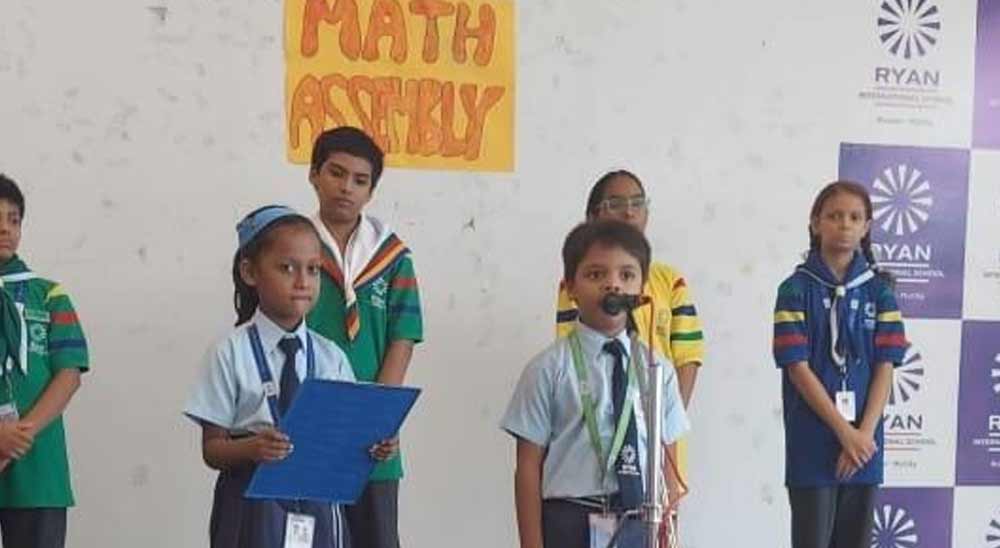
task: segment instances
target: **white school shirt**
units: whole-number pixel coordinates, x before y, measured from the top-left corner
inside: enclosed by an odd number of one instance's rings
[[[598,462],[583,416],[579,382],[575,371],[569,337],[561,337],[528,363],[522,374],[501,423],[501,429],[548,450],[543,465],[542,498],[581,497],[612,494],[618,491],[618,482],[613,466],[600,481],[605,463]],[[595,400],[595,416],[603,450],[607,453],[611,445],[615,427],[612,394],[612,371],[614,357],[603,350],[604,344],[613,339],[577,321],[575,328],[579,336],[591,391]],[[673,368],[665,358],[657,354],[655,358],[663,367],[663,410],[661,438],[665,443],[673,443],[689,430],[690,425],[679,394],[677,378]],[[628,396],[632,398],[639,439],[639,462],[645,476],[648,467],[645,462],[647,433],[642,403],[637,383]],[[630,356],[633,348],[625,331],[616,336]],[[647,353],[645,345],[639,344],[642,353]],[[640,368],[639,376],[644,376],[644,368]]]
[[[207,422],[236,433],[254,433],[274,424],[254,357],[249,335],[249,326],[256,324],[269,368],[277,386],[286,356],[277,345],[282,338],[297,336],[303,344],[296,356],[295,368],[300,381],[304,381],[307,373],[306,346],[306,334],[312,337],[315,359],[315,379],[355,381],[352,369],[346,356],[336,344],[307,328],[304,320],[294,332],[287,332],[258,310],[251,320],[237,327],[208,353],[206,366],[184,409],[184,414],[199,424]]]

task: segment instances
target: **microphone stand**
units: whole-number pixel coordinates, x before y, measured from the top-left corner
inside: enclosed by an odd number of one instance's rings
[[[659,531],[662,523],[665,504],[669,505],[666,492],[659,481],[659,473],[663,457],[663,447],[660,434],[662,427],[662,390],[663,366],[654,359],[652,347],[652,334],[655,327],[651,317],[646,370],[646,395],[644,407],[647,437],[646,450],[647,473],[645,477],[645,492],[644,501],[639,511],[644,535],[644,548],[659,548]],[[617,304],[625,309],[627,319],[626,329],[630,336],[639,336],[638,329],[632,314],[633,309],[650,303],[637,301],[624,301]],[[616,545],[617,538],[624,524],[623,519],[609,544],[609,548]],[[612,314],[606,305],[605,311]]]
[[[647,432],[646,454],[647,469],[644,501],[640,512],[645,538],[644,548],[659,548],[659,535],[664,507],[660,502],[667,496],[659,480],[659,472],[663,457],[663,446],[660,439],[662,416],[662,390],[663,366],[653,359],[650,346],[650,357],[646,360],[647,396],[645,403],[646,432]],[[638,331],[630,309],[627,320],[629,331],[635,335]],[[650,331],[655,326],[650,325]]]

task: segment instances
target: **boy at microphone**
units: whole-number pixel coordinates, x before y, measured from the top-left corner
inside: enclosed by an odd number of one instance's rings
[[[556,341],[527,363],[500,426],[516,439],[515,501],[521,548],[590,548],[595,540],[609,537],[619,519],[636,513],[644,501],[644,475],[659,468],[645,462],[647,438],[640,385],[645,379],[643,360],[649,350],[627,332],[627,305],[636,304],[649,271],[650,247],[644,236],[634,227],[619,221],[603,221],[581,224],[571,231],[563,245],[564,283],[580,312],[571,334]],[[662,441],[671,445],[689,429],[672,366],[663,368]],[[617,547],[641,547],[644,540],[639,522],[633,519],[624,524]],[[671,502],[676,497],[676,478],[667,478]],[[662,356],[655,356],[660,365],[668,365]]]

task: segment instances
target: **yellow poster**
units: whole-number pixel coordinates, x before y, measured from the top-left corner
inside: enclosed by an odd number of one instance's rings
[[[372,136],[386,152],[386,164],[399,167],[484,171],[512,171],[514,166],[515,60],[514,35],[514,9],[512,0],[285,0],[286,112],[287,154],[292,163],[309,163],[312,144],[321,131],[343,125],[359,126]]]

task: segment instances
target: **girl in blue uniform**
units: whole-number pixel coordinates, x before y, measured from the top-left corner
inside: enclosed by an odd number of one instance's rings
[[[258,463],[284,459],[293,449],[290,439],[279,430],[281,418],[289,406],[300,383],[309,378],[354,381],[354,376],[345,354],[332,342],[307,329],[303,319],[317,299],[321,266],[320,240],[309,220],[286,207],[268,206],[251,213],[238,224],[239,244],[233,263],[237,328],[209,353],[207,366],[184,412],[202,427],[202,451],[205,464],[219,471],[210,523],[210,543],[213,548],[277,548],[291,545],[318,548],[344,548],[347,544],[339,508],[325,503],[246,499],[243,495]],[[290,542],[293,529],[297,543]]]
[[[814,202],[809,221],[810,249],[805,263],[779,286],[775,314],[773,350],[776,363],[782,372],[786,455],[786,484],[790,498],[793,548],[866,548],[870,546],[874,499],[883,478],[883,411],[889,395],[893,368],[901,363],[907,343],[889,275],[876,270],[870,239],[872,204],[865,188],[855,183],[841,181],[825,186]]]

